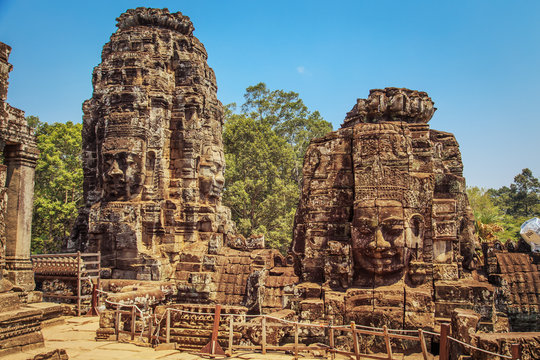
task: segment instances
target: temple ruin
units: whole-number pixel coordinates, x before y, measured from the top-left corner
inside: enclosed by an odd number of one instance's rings
[[[475,308],[483,314],[483,322],[493,324],[492,305],[493,287],[486,282],[477,281],[470,273],[475,267],[475,243],[473,218],[465,192],[465,180],[462,174],[463,167],[457,142],[452,134],[430,129],[428,123],[435,111],[434,103],[425,92],[394,88],[371,90],[368,99],[359,99],[347,116],[340,129],[312,142],[307,151],[303,170],[304,178],[301,198],[295,221],[294,238],[291,247],[298,276],[306,283],[320,284],[318,312],[346,322],[351,321],[367,325],[387,325],[399,328],[432,327],[450,318],[452,310],[457,307]]]
[[[140,280],[177,280],[180,301],[201,303],[216,302],[227,304],[249,303],[251,307],[281,308],[284,286],[293,284],[297,279],[287,261],[277,250],[264,249],[264,238],[255,235],[246,239],[236,233],[235,226],[230,219],[230,210],[221,203],[224,180],[224,159],[222,138],[223,106],[217,99],[217,89],[214,71],[206,64],[207,54],[204,47],[193,34],[194,27],[187,16],[164,9],[130,9],[117,19],[117,31],[103,48],[102,63],[94,69],[92,80],[94,89],[92,98],[84,103],[83,132],[84,207],[81,211],[70,246],[82,251],[101,252],[104,277]],[[247,288],[248,280],[274,295],[262,305]],[[264,287],[266,280],[272,280],[271,285]]]
[[[225,163],[222,139],[223,107],[217,98],[216,77],[207,63],[206,49],[193,34],[194,28],[189,17],[163,9],[138,8],[125,11],[117,20],[118,29],[103,48],[101,63],[93,69],[93,96],[83,104],[83,137],[84,202],[68,246],[70,250],[89,252],[101,259],[101,293],[106,302],[100,309],[100,323],[96,339],[119,339],[122,331],[149,343],[175,341],[181,349],[200,350],[212,335],[223,345],[227,331],[230,346],[266,347],[266,343],[324,344],[333,325],[351,325],[345,330],[337,328],[331,346],[340,349],[368,352],[389,348],[388,330],[437,331],[451,322],[453,336],[498,352],[507,351],[511,343],[519,342],[528,354],[534,354],[540,342],[538,333],[518,333],[540,330],[540,257],[525,244],[478,244],[467,196],[459,145],[452,134],[431,129],[428,124],[436,109],[426,92],[398,88],[372,89],[367,99],[358,99],[339,130],[311,142],[304,159],[302,190],[289,257],[266,247],[264,237],[254,234],[246,239],[237,233],[228,208],[222,205]],[[6,104],[10,47],[0,42],[0,144],[5,165],[0,165],[0,355],[44,343],[40,331],[43,321],[68,312],[60,306],[40,304],[42,293],[34,290],[30,245],[34,167],[39,156],[34,136],[21,111]],[[45,256],[33,266],[56,284],[49,291],[81,291],[81,278],[85,278],[85,294],[98,295],[78,252],[77,264],[54,260],[55,254]],[[356,341],[355,325],[386,331],[386,343],[374,339],[373,332]],[[401,335],[401,340],[391,340],[405,352],[419,351],[419,343]],[[77,273],[78,288],[64,286],[66,271]],[[480,357],[457,342],[452,347],[453,354]],[[439,346],[436,334],[432,334],[432,351]]]
[[[103,266],[111,268],[112,277],[148,280],[158,280],[174,277],[175,265],[183,248],[200,241],[223,244],[224,238],[234,233],[228,209],[221,205],[221,193],[224,181],[223,172],[224,164],[221,131],[223,119],[223,108],[216,96],[217,87],[214,73],[206,62],[207,55],[204,47],[192,33],[194,29],[188,17],[155,9],[129,10],[118,18],[118,30],[103,48],[101,64],[94,69],[92,80],[94,89],[92,98],[83,104],[83,138],[84,196],[86,204],[76,246],[85,250],[102,252]]]
[[[28,308],[27,304],[41,301],[40,293],[34,291],[34,279],[30,257],[31,224],[33,203],[34,171],[39,153],[37,149],[33,131],[28,125],[22,110],[12,107],[7,103],[8,79],[12,66],[8,61],[11,49],[8,45],[0,42],[0,149],[3,155],[4,164],[0,166],[0,356],[25,348],[43,345],[43,338],[41,332],[42,311],[32,308]]]

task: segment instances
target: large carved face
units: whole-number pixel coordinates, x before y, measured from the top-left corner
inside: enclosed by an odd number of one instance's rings
[[[224,185],[224,163],[223,152],[209,148],[201,158],[199,170],[199,183],[201,198],[205,200],[215,200],[220,198]]]
[[[145,178],[144,165],[146,150],[146,144],[141,138],[106,138],[102,147],[103,169],[103,186],[106,198],[112,200],[124,201],[133,199],[141,193]]]
[[[356,267],[375,274],[387,274],[396,272],[402,270],[408,261],[405,246],[405,223],[403,205],[397,201],[368,201],[356,205],[352,230],[352,235],[353,255]]]

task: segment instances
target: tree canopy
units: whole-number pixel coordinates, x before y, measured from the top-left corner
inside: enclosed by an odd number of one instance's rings
[[[304,154],[311,139],[323,135],[332,130],[331,124],[323,119],[318,111],[310,112],[297,93],[280,90],[269,90],[263,82],[246,88],[245,101],[239,113],[234,113],[234,104],[227,109],[223,136],[226,161],[224,203],[231,208],[233,217],[240,233],[246,236],[259,233],[264,234],[268,245],[285,251],[291,241],[294,216],[298,201],[302,176],[301,172]]]
[[[520,237],[519,233],[521,224],[528,219],[540,215],[540,183],[538,179],[534,177],[530,169],[524,168],[522,172],[514,177],[514,182],[508,186],[504,186],[498,189],[481,189],[474,187],[467,190],[468,196],[475,216],[478,233],[481,239],[488,241],[494,239],[508,240],[506,239],[518,240]]]
[[[49,124],[40,122],[38,117],[30,116],[27,119],[30,126],[34,127],[40,155],[36,168],[35,179],[34,204],[32,224],[32,240],[31,249],[33,253],[45,253],[58,252],[71,230],[77,215],[78,208],[82,203],[82,184],[83,176],[81,158],[81,148],[82,140],[81,136],[82,124],[75,124],[71,122]]]

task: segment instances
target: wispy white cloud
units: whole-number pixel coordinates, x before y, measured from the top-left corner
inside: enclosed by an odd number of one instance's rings
[[[299,66],[296,68],[298,73],[301,74],[305,74],[306,72],[306,70],[304,66]]]

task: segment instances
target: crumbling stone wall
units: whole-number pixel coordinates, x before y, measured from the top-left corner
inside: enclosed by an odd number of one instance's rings
[[[495,286],[495,310],[506,322],[506,330],[517,332],[528,331],[540,331],[540,253],[530,252],[530,247],[523,239],[517,248],[499,243],[484,246],[485,266],[489,281]]]

